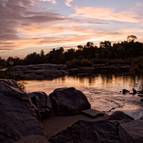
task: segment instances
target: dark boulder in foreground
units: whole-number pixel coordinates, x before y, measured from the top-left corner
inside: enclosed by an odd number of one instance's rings
[[[134,121],[122,124],[121,124],[119,128],[120,128],[119,132],[120,134],[121,142],[124,143],[143,143],[143,120],[134,120]]]
[[[19,88],[18,84],[14,81],[10,80],[0,80],[0,142],[3,143],[12,143],[17,141],[18,140],[27,136],[34,135],[38,135],[42,136],[44,135],[43,130],[40,124],[34,115],[34,112],[29,100],[29,98],[27,94]]]
[[[36,113],[37,113],[39,117],[40,115],[40,119],[44,119],[48,117],[50,115],[52,108],[52,107],[49,97],[46,93],[42,92],[33,92],[28,94],[31,99],[32,102],[35,106]]]
[[[60,89],[56,89],[53,93],[52,92],[49,96],[52,102],[53,109],[56,114],[61,115],[72,115],[77,114],[84,110],[89,109],[91,106],[86,97],[81,91],[77,90],[74,88],[58,88]]]
[[[74,124],[70,127],[54,136],[50,138],[49,142],[52,143],[121,143],[120,140],[118,132],[118,124],[112,122],[106,121],[88,122],[90,121],[78,121],[78,122]]]

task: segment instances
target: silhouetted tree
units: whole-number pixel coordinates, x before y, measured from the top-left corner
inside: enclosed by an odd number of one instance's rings
[[[43,49],[39,54],[35,52],[26,56],[23,60],[18,58],[13,58],[11,57],[6,60],[8,61],[2,61],[4,60],[0,59],[1,63],[0,66],[5,64],[3,63],[7,63],[7,65],[29,64],[51,63],[56,64],[66,64],[73,67],[76,66],[89,66],[94,64],[98,64],[117,63],[126,64],[135,65],[131,63],[135,63],[137,65],[138,69],[137,71],[141,71],[142,68],[143,70],[143,62],[142,64],[143,56],[143,43],[134,41],[138,38],[136,36],[132,35],[131,35],[127,37],[131,40],[128,41],[124,41],[116,43],[111,44],[111,42],[109,41],[105,41],[101,42],[99,47],[95,46],[93,42],[87,42],[87,44],[83,45],[79,45],[78,44],[77,49],[69,49],[65,52],[63,47],[61,47],[57,49],[52,49],[49,53],[45,53]]]
[[[111,48],[111,42],[109,41],[103,41],[105,42],[100,42],[100,48]]]
[[[78,50],[83,50],[84,46],[83,48],[83,45],[79,45],[77,46]]]
[[[137,38],[138,37],[134,35],[130,35],[127,37],[127,41],[130,42],[134,42]]]

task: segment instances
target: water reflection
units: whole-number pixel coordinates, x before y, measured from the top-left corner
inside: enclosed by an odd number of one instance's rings
[[[81,90],[85,93],[94,109],[104,111],[108,113],[110,113],[117,110],[121,110],[135,117],[135,118],[139,118],[142,114],[143,113],[142,106],[140,102],[140,98],[138,96],[126,95],[126,96],[121,94],[120,91],[125,88],[129,90],[133,88],[139,89],[139,88],[143,87],[143,77],[135,76],[134,77],[128,76],[104,75],[98,75],[94,77],[68,77],[68,76],[56,79],[49,81],[50,80],[34,81],[23,81],[25,85],[27,92],[38,91],[43,91],[47,93],[47,94],[51,93],[54,89],[64,87],[76,87],[76,88]]]

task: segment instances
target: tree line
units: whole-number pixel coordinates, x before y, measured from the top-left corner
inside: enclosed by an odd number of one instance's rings
[[[66,64],[70,67],[83,66],[90,66],[94,64],[108,64],[112,63],[129,64],[140,64],[142,67],[143,53],[143,43],[136,41],[135,40],[136,37],[129,37],[128,35],[128,40],[112,44],[110,41],[106,41],[100,42],[99,46],[95,46],[93,42],[89,42],[88,41],[86,45],[78,45],[77,48],[69,49],[65,51],[63,47],[61,47],[57,49],[52,49],[49,53],[45,53],[42,49],[40,53],[33,52],[35,53],[28,54],[24,59],[10,57],[6,60],[0,58],[0,66],[7,66],[20,65],[39,64],[47,63],[58,64]]]

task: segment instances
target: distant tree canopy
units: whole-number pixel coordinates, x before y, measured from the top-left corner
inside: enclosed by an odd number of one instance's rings
[[[127,41],[123,41],[118,43],[113,43],[112,45],[110,41],[101,41],[99,47],[95,46],[93,42],[89,42],[88,41],[86,45],[78,45],[77,48],[73,49],[69,49],[65,51],[63,47],[56,49],[51,50],[49,53],[45,53],[43,50],[39,53],[34,52],[28,55],[23,59],[16,58],[10,57],[6,60],[4,60],[0,58],[0,66],[9,66],[16,65],[35,64],[47,63],[60,64],[66,64],[72,66],[70,65],[84,66],[88,66],[94,64],[104,63],[113,62],[128,63],[132,63],[136,61],[138,61],[138,63],[142,63],[143,57],[143,43],[134,41],[138,38],[134,35],[130,35],[127,37]]]
[[[135,35],[134,35],[130,35],[127,37],[127,41],[129,42],[133,42],[138,39],[137,38]]]

